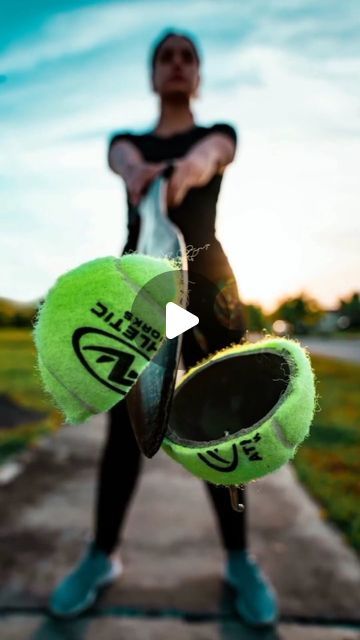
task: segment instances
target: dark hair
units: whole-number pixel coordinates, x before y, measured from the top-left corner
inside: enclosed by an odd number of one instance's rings
[[[193,51],[196,61],[200,66],[201,60],[198,47],[195,43],[193,36],[190,35],[183,32],[178,32],[170,30],[166,30],[165,32],[162,32],[153,45],[150,54],[150,64],[151,72],[153,72],[155,67],[156,61],[159,51],[162,46],[169,38],[174,37],[180,37],[187,41],[190,45]]]

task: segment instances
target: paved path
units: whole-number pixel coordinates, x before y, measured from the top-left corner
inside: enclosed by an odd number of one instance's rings
[[[250,546],[278,590],[283,621],[277,630],[253,631],[242,624],[235,614],[231,592],[223,581],[224,554],[214,518],[203,484],[172,461],[161,451],[151,460],[144,460],[144,468],[128,517],[122,549],[125,572],[117,584],[106,591],[92,614],[72,622],[56,622],[46,617],[45,608],[49,592],[78,558],[91,529],[95,471],[104,432],[105,416],[98,416],[87,424],[62,428],[56,437],[44,442],[22,474],[0,489],[1,506],[0,537],[1,548],[0,601],[0,637],[6,640],[93,640],[233,640],[237,639],[294,640],[359,640],[360,572],[358,560],[335,529],[324,522],[318,509],[298,483],[290,466],[250,485],[248,513]]]
[[[306,337],[299,337],[302,344],[309,347],[310,352],[317,354],[327,355],[347,361],[356,363],[360,363],[360,339],[338,339],[328,338]]]

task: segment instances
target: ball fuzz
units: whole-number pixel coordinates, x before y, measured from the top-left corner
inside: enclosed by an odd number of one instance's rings
[[[165,337],[165,306],[168,301],[179,302],[178,268],[175,262],[168,259],[155,258],[136,253],[129,253],[119,258],[111,257],[97,258],[70,271],[58,278],[38,311],[34,326],[33,336],[37,352],[37,366],[46,392],[50,394],[55,404],[64,414],[66,423],[79,423],[98,413],[108,410],[126,396],[138,377],[158,351]],[[166,284],[159,290],[158,286],[151,287],[151,280],[166,272],[170,275],[161,281]],[[144,287],[144,297],[140,314],[138,303],[136,317],[132,310],[132,302],[141,295]]]
[[[256,343],[234,344],[205,359],[187,372],[176,387],[167,433],[162,446],[169,455],[196,476],[214,484],[229,486],[248,482],[276,470],[294,456],[296,449],[308,434],[314,413],[316,399],[315,380],[309,356],[296,340],[268,336]]]

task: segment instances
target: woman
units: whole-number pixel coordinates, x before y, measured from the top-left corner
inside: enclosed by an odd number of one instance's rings
[[[200,84],[200,61],[198,51],[192,39],[185,35],[168,32],[155,44],[151,58],[151,77],[153,91],[160,97],[160,115],[154,131],[139,135],[123,132],[112,137],[109,149],[109,167],[126,182],[128,201],[128,238],[122,254],[136,249],[140,223],[137,206],[150,182],[172,161],[175,167],[168,183],[168,216],[182,231],[186,244],[198,249],[189,263],[189,279],[206,279],[216,284],[223,292],[216,304],[207,308],[205,321],[200,324],[202,333],[191,330],[183,333],[182,352],[185,367],[189,368],[209,353],[242,339],[245,333],[245,325],[234,276],[225,254],[215,235],[216,203],[225,167],[233,160],[236,148],[236,132],[228,124],[216,124],[211,127],[200,126],[195,123],[191,105]],[[109,430],[100,467],[94,539],[78,566],[59,586],[52,595],[50,606],[53,613],[65,616],[80,613],[93,603],[100,585],[113,581],[122,571],[121,559],[113,554],[121,539],[121,532],[130,500],[137,482],[142,460],[130,423],[126,402],[120,401],[110,412]],[[245,513],[237,513],[232,509],[227,488],[204,483],[217,516],[222,540],[227,553],[226,578],[236,591],[236,605],[239,613],[247,622],[255,624],[273,623],[278,613],[274,592],[247,551],[246,540]],[[190,311],[199,312],[196,288],[188,306]]]

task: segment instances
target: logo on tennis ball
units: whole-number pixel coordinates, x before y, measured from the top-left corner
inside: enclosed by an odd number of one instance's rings
[[[206,456],[202,454],[198,454],[198,457],[208,466],[213,469],[219,471],[227,473],[235,470],[238,464],[238,453],[237,448],[234,443],[232,446],[232,460],[227,460],[218,455],[218,448],[211,450],[207,450],[206,455],[213,460],[209,460]],[[212,461],[214,460],[218,463],[216,464]]]
[[[129,353],[129,350],[135,352],[145,359],[150,359],[135,346],[122,339],[102,330],[91,327],[83,327],[75,330],[72,338],[72,342],[75,353],[81,363],[90,374],[105,386],[124,396],[128,390],[134,383],[138,375],[137,371],[132,367],[136,356],[132,353]],[[124,350],[126,346],[128,350]]]
[[[256,449],[255,444],[261,440],[261,434],[255,433],[252,438],[248,438],[232,444],[232,460],[229,460],[219,455],[219,448],[207,449],[206,454],[197,454],[201,461],[214,470],[226,473],[232,472],[237,468],[239,460],[237,445],[239,450],[243,452],[250,462],[260,461],[263,459]]]

